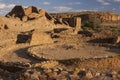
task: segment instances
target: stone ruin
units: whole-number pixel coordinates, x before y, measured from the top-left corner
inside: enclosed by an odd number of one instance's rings
[[[32,6],[31,6],[27,8],[25,8],[19,5],[15,6],[6,16],[8,18],[18,19],[23,22],[23,23],[21,23],[22,25],[22,27],[26,25],[23,24],[24,23],[26,22],[27,25],[27,20],[28,21],[35,20],[36,18],[36,23],[37,22],[40,22],[38,21],[37,20],[40,19],[44,18],[46,20],[42,20],[42,23],[39,25],[34,23],[31,24],[31,27],[33,25],[37,25],[39,28],[40,25],[45,26],[50,24],[47,23],[47,21],[52,25],[50,26],[55,25],[56,27],[59,26],[57,27],[61,26],[72,27],[74,30],[74,34],[77,34],[80,29],[81,31],[81,18],[80,17],[76,17],[64,18],[57,18],[59,19],[55,18],[55,19],[50,15],[43,9],[37,9],[36,7]],[[44,21],[46,21],[46,24],[44,24]],[[59,24],[61,25],[56,25]]]
[[[74,34],[77,34],[79,30],[80,31],[82,29],[81,26],[81,18],[79,17],[74,17],[70,18],[60,18],[56,19],[57,23],[68,25],[74,28]]]
[[[20,19],[20,20],[25,22],[29,20],[33,20],[38,18],[44,16],[48,19],[50,20],[53,18],[43,9],[37,9],[36,7],[32,6],[31,6],[27,8],[25,8],[19,5],[15,6],[6,16],[6,17],[11,18],[16,18]]]
[[[51,37],[46,33],[32,30],[27,32],[23,32],[19,34],[18,34],[16,43],[18,44],[23,43],[30,43],[28,44],[33,45],[46,44],[53,43],[53,41]]]
[[[45,33],[39,32],[33,32],[32,36],[31,37],[30,45],[34,45],[43,44],[53,43],[53,41],[49,35]]]
[[[43,9],[37,9],[36,7],[32,6],[31,6],[27,8],[25,8],[19,5],[16,6],[5,16],[9,18],[19,19],[24,22],[28,21],[29,20],[33,20],[38,18],[41,17],[45,16],[49,21],[51,21],[56,24],[63,24],[73,27],[75,27],[75,31],[78,31],[78,29],[81,29],[81,18],[80,17],[76,17],[62,18],[57,18],[55,19]]]

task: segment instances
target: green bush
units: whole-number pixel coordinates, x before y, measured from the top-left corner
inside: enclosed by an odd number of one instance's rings
[[[95,26],[94,25],[94,23],[89,21],[88,21],[84,23],[84,26],[89,27]]]
[[[113,32],[115,34],[120,35],[120,30],[116,30],[114,29],[109,31]]]
[[[83,26],[84,31],[85,30],[98,29],[100,29],[104,27],[91,21],[86,21]]]

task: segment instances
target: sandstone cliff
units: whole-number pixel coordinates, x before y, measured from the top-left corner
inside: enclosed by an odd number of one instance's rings
[[[101,24],[110,23],[119,24],[120,20],[120,15],[117,14],[113,12],[97,12],[88,11],[84,12],[77,12],[63,13],[51,13],[51,15],[55,18],[60,18],[65,19],[63,18],[77,17],[81,17],[83,23],[87,21],[90,21]]]

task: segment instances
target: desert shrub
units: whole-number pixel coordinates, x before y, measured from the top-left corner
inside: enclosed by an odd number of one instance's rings
[[[95,26],[94,25],[94,23],[90,21],[86,21],[84,24],[84,26],[89,27]]]
[[[83,25],[83,29],[85,30],[89,30],[94,29],[92,30],[96,29],[94,30],[98,29],[101,29],[105,27],[103,26],[98,24],[91,21],[86,21]]]
[[[115,29],[111,30],[110,31],[117,35],[120,35],[120,30],[113,30]]]
[[[84,31],[85,30],[89,30],[94,28],[92,27],[95,27],[94,23],[90,21],[86,21],[83,26]]]

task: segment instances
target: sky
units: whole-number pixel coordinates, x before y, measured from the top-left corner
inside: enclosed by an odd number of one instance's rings
[[[66,12],[72,12],[87,11],[109,11],[118,12],[116,13],[120,14],[120,0],[0,0],[0,15],[4,15],[10,11],[11,11],[12,8],[16,5],[21,5],[25,7],[31,6],[35,6],[39,8],[42,8],[48,10],[46,11],[51,13]]]

